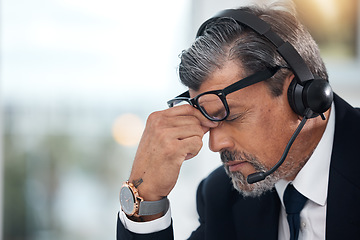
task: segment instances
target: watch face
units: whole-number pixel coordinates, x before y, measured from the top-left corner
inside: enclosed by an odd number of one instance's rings
[[[121,188],[120,195],[120,203],[123,210],[126,214],[131,215],[133,214],[135,207],[135,200],[133,196],[132,192],[129,188],[124,186],[124,187]]]

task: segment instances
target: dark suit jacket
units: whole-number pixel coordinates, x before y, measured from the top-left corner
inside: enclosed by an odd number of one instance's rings
[[[231,239],[273,239],[278,240],[278,227],[280,207],[280,200],[275,190],[269,192],[258,198],[244,198],[232,187],[232,183],[221,166],[200,183],[197,194],[197,210],[199,214],[200,226],[192,234],[189,239],[194,240],[204,239],[208,240]],[[327,205],[326,228],[326,239],[336,240],[341,239],[360,239],[360,157],[359,153],[360,147],[360,109],[354,109],[339,97],[335,95],[334,99],[336,112],[335,123],[335,134],[330,168]],[[118,219],[117,240],[134,239],[162,239],[166,240],[173,239],[173,233],[172,226],[162,231],[151,234],[134,234],[126,230]]]

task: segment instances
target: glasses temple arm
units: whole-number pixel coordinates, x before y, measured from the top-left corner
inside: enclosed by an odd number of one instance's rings
[[[258,72],[243,79],[227,87],[223,90],[224,94],[226,95],[232,92],[236,91],[254,84],[268,79],[274,75],[281,67],[277,66],[277,67],[263,70],[265,71]]]

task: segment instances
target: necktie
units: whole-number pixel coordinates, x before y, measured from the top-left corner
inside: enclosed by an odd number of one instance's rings
[[[287,215],[288,225],[289,223],[290,235],[290,240],[296,240],[298,239],[300,224],[300,213],[305,204],[307,200],[307,198],[300,193],[294,188],[292,184],[289,184],[286,189],[284,193],[284,203]]]

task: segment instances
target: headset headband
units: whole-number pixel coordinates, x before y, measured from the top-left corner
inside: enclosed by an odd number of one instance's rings
[[[204,32],[208,24],[213,21],[220,18],[231,18],[240,24],[243,24],[250,28],[257,33],[267,39],[275,46],[277,51],[283,58],[288,64],[293,71],[299,84],[304,86],[305,82],[314,79],[314,77],[303,59],[296,50],[289,42],[285,42],[278,34],[271,30],[271,26],[267,23],[255,15],[244,11],[240,9],[228,9],[218,13],[218,14],[203,23],[200,27],[197,33],[197,37],[201,36]]]

